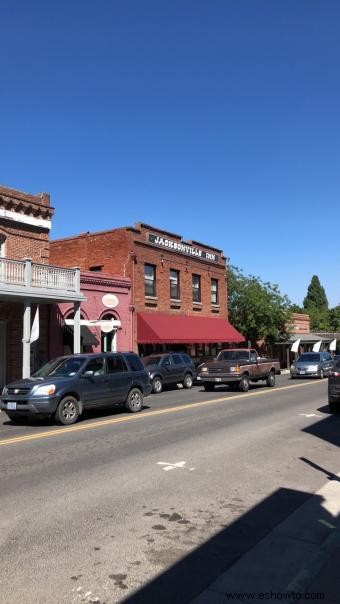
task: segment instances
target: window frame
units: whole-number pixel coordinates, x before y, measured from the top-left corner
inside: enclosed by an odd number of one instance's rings
[[[179,301],[180,299],[180,271],[176,269],[171,269],[170,267],[169,275],[170,295],[170,299],[173,300]],[[172,295],[172,281],[174,281],[174,279],[172,279],[171,273],[175,273],[177,281],[175,282],[175,286],[177,295]]]
[[[193,273],[192,276],[192,297],[193,303],[201,303],[202,301],[201,282],[201,275]],[[198,287],[196,288],[194,281],[196,277],[198,282]],[[197,292],[197,298],[199,299],[195,299],[195,295]]]
[[[156,297],[157,293],[156,284],[156,265],[149,263],[144,263],[144,291],[145,297]],[[146,273],[146,268],[148,267],[152,268],[153,273],[151,279]],[[152,293],[148,292],[147,289],[147,285],[150,285],[151,282],[152,288]]]
[[[215,305],[219,305],[219,280],[215,278],[211,278],[211,304]],[[215,284],[216,286],[216,290],[213,289],[213,285]],[[215,296],[215,299],[212,298]]]

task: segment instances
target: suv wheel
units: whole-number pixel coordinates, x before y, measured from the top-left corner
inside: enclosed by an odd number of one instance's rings
[[[78,401],[72,396],[67,396],[62,399],[57,408],[55,415],[56,422],[63,425],[69,425],[74,424],[77,420],[79,416],[79,408]]]
[[[141,391],[137,388],[133,388],[129,393],[129,394],[125,403],[125,407],[129,412],[133,413],[141,411],[141,410],[143,406],[143,396]]]
[[[248,375],[243,375],[239,383],[238,388],[239,390],[243,392],[247,392],[249,389],[249,379]]]
[[[163,388],[163,384],[161,378],[157,376],[158,377],[153,378],[152,383],[152,391],[155,393],[161,393]]]
[[[324,372],[322,368],[320,371],[319,378],[322,379],[324,378]]]
[[[193,379],[191,375],[192,374],[186,374],[184,378],[183,385],[183,386],[185,389],[189,389],[192,388],[193,383]]]

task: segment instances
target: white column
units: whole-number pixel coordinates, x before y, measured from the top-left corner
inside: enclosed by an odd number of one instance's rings
[[[73,352],[76,353],[80,353],[80,302],[75,302],[74,305],[74,335]]]
[[[31,301],[26,299],[24,303],[23,326],[23,340],[22,338],[23,346],[23,354],[22,373],[22,377],[25,378],[30,377],[30,344],[31,322]]]

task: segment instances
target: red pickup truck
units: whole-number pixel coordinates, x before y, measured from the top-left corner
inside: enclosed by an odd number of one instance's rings
[[[266,381],[267,386],[271,387],[275,386],[275,376],[281,373],[279,360],[277,360],[260,357],[254,349],[243,348],[241,349],[230,349],[222,350],[214,360],[202,364],[198,369],[198,381],[203,383],[203,386],[206,391],[212,391],[216,385],[223,384],[229,385],[230,389],[237,389],[244,392],[248,391],[250,382]]]

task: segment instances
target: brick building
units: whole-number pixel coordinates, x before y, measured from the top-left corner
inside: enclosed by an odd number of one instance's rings
[[[133,315],[130,347],[144,355],[154,350],[185,349],[194,357],[216,354],[217,350],[231,342],[243,342],[243,337],[228,322],[226,280],[226,261],[221,250],[195,241],[183,241],[182,236],[140,223],[134,226],[93,233],[83,233],[77,236],[52,241],[50,245],[51,261],[63,266],[72,266],[75,257],[81,269],[86,271],[119,275],[131,278],[131,306]]]
[[[131,347],[131,323],[132,319],[131,304],[131,282],[129,278],[118,277],[96,272],[82,272],[80,274],[80,289],[86,300],[82,302],[80,307],[81,345],[81,352],[93,352],[127,350]],[[73,305],[67,302],[54,306],[50,329],[51,338],[50,351],[51,358],[72,352],[74,321]]]
[[[85,298],[80,294],[79,281],[79,270],[60,268],[49,265],[49,236],[54,209],[50,205],[49,195],[45,193],[33,195],[1,186],[0,191],[0,385],[22,376],[28,376],[32,367],[49,357],[49,335],[50,305],[63,301],[74,304],[74,311],[78,318],[78,304]],[[39,305],[39,339],[32,343],[31,338],[32,316],[35,312]],[[74,339],[76,347],[79,333],[77,318]]]

